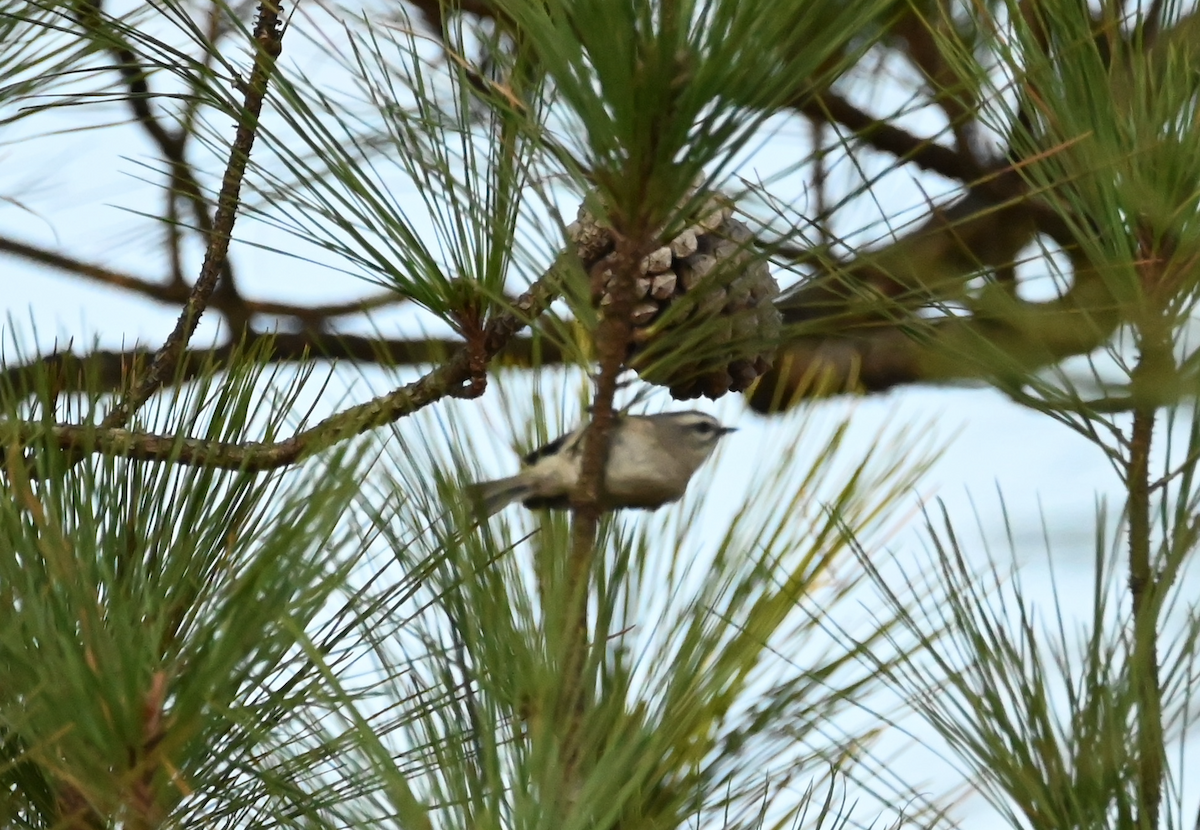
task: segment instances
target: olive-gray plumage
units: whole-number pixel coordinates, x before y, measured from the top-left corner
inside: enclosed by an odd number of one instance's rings
[[[682,497],[692,476],[712,453],[721,437],[734,429],[723,426],[712,416],[696,411],[682,411],[650,415],[620,415],[613,424],[606,467],[603,505],[605,509],[633,508],[654,509]],[[582,442],[586,424],[525,456],[523,469],[514,476],[475,485],[475,496],[483,513],[489,516],[516,500],[533,509],[567,507],[578,482],[582,460]]]

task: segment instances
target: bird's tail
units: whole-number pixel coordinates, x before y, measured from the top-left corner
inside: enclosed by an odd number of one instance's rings
[[[477,511],[484,516],[491,516],[513,502],[522,500],[531,495],[530,487],[521,481],[519,476],[515,476],[496,480],[477,483],[470,486],[467,491]]]

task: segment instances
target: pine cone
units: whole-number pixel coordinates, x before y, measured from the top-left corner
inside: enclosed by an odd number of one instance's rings
[[[748,249],[753,236],[748,226],[733,217],[732,203],[717,194],[708,198],[697,213],[698,219],[643,259],[636,287],[638,298],[631,316],[635,336],[626,362],[648,382],[668,387],[673,397],[683,399],[705,396],[715,399],[730,391],[742,391],[771,367],[770,359],[783,321],[772,300],[780,291],[765,262]],[[610,230],[582,205],[576,222],[567,229],[585,266],[594,266],[614,247]],[[600,298],[601,309],[613,301],[606,292]]]

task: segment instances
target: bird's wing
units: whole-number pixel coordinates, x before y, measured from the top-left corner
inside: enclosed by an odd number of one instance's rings
[[[571,456],[579,452],[579,445],[586,428],[582,425],[575,429],[555,439],[525,455],[522,459],[524,466],[531,466],[541,459],[553,455]]]

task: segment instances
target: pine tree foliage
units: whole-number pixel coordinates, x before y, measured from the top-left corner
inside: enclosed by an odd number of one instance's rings
[[[1200,507],[1194,337],[1200,186],[1197,8],[1168,1],[1133,7],[1059,0],[954,3],[817,0],[512,0],[357,7],[346,3],[0,0],[0,124],[18,143],[133,120],[159,156],[138,173],[161,187],[162,209],[137,209],[165,239],[167,280],[159,284],[1,236],[2,251],[178,306],[174,332],[154,349],[29,351],[17,324],[6,327],[0,381],[0,822],[5,827],[776,828],[955,824],[953,799],[895,764],[886,740],[919,718],[1007,826],[1032,828],[1193,826],[1197,797],[1189,766],[1199,625],[1189,582]],[[702,471],[684,501],[655,513],[601,512],[604,460],[637,336],[632,317],[646,258],[695,224],[715,192],[741,212],[754,237],[738,241],[738,261],[768,264],[789,288],[774,302],[786,326],[753,344],[775,363],[747,394],[788,439],[766,448],[744,493]],[[1119,474],[1125,491],[1118,531],[1098,509],[1089,615],[1070,620],[1061,584],[1040,605],[1008,567],[1027,550],[975,551],[957,515],[928,520],[929,557],[913,575],[887,555],[937,447],[899,428],[857,447],[848,422],[826,425],[808,398],[965,378],[988,384],[1085,437]],[[498,429],[479,416],[488,391],[507,407],[506,434],[528,450],[586,417],[581,483],[568,511],[477,515],[463,485],[482,478]],[[919,223],[838,235],[840,216],[877,197],[879,173],[859,166],[844,193],[830,190],[830,170],[857,166],[862,143],[959,182],[957,197]],[[843,95],[890,56],[905,55],[958,151],[863,116]],[[244,297],[235,274],[250,228],[269,231],[259,249],[283,279],[298,260],[381,293],[321,308]],[[763,182],[742,165],[799,112],[820,125],[806,154]],[[666,378],[720,338],[718,320],[678,313],[654,350]],[[402,303],[416,338],[367,337],[337,328],[337,319]],[[813,171],[811,204],[790,204],[772,191],[798,170]],[[194,343],[201,317],[218,312],[230,328],[225,346]],[[338,356],[381,367],[344,396]],[[602,245],[569,228],[579,206],[604,229]],[[1052,296],[1030,298],[1029,262],[1045,268]],[[634,402],[658,405],[644,383]]]

